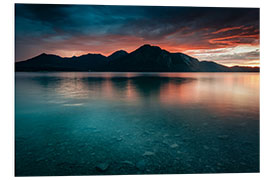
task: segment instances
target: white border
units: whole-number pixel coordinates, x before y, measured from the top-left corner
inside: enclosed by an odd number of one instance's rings
[[[208,179],[206,180],[217,179],[243,179],[247,180],[252,179],[269,179],[269,174],[270,146],[269,134],[270,130],[269,121],[270,121],[268,113],[267,113],[270,109],[267,105],[269,104],[270,83],[270,70],[269,61],[270,63],[269,50],[269,35],[270,31],[269,26],[270,9],[267,0],[184,0],[167,0],[165,1],[149,0],[74,0],[18,0],[5,0],[1,2],[1,22],[1,52],[0,67],[1,77],[0,75],[1,89],[0,97],[1,103],[1,117],[0,121],[1,133],[1,145],[0,147],[1,151],[0,162],[1,160],[0,173],[1,179],[13,179],[14,178],[14,3],[37,3],[66,4],[93,4],[116,5],[142,5],[193,6],[230,7],[260,7],[261,15],[260,36],[261,41],[260,45],[261,59],[260,65],[261,65],[261,115],[260,121],[261,125],[261,147],[261,173],[239,174],[212,174],[180,175],[151,175],[129,176],[88,176],[42,177],[42,179],[84,179],[88,178],[95,179],[103,179],[107,178],[116,179],[126,179],[149,178],[162,179],[166,178],[175,179],[181,178],[188,179]],[[22,177],[22,179],[34,179],[39,177]]]
[[[259,7],[261,3],[264,0],[260,0],[260,2],[252,0],[227,0],[223,2],[216,0],[180,0],[182,1],[176,0],[168,0],[164,1],[150,0],[127,0],[129,1],[121,0],[53,0],[17,0],[13,0],[13,2],[20,3],[40,3],[61,4],[84,4],[115,5],[144,5],[171,6],[199,6],[203,7],[205,6],[210,7],[208,6],[219,7]]]

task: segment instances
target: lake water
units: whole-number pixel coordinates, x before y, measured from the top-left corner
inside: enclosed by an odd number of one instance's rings
[[[15,176],[72,175],[127,174],[157,174],[251,172],[259,172],[259,73],[113,73],[71,72],[49,73],[16,73],[15,78]]]

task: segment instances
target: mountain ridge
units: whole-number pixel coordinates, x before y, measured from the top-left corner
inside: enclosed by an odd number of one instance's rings
[[[101,54],[95,54],[89,53],[81,56],[65,57],[61,57],[57,55],[42,53],[39,55],[24,61],[16,62],[15,65],[15,71],[102,71],[106,72],[109,71],[116,72],[114,71],[125,72],[259,72],[261,68],[257,67],[238,66],[228,67],[212,61],[200,61],[197,59],[183,53],[172,53],[157,46],[153,46],[149,44],[144,44],[135,50],[129,53],[123,50],[114,51],[110,56],[105,56]]]

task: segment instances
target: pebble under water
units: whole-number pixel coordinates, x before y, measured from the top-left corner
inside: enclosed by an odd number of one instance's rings
[[[259,172],[259,73],[82,73],[78,72],[48,73],[16,73],[15,96],[15,176],[51,176],[74,175],[114,175],[137,174],[176,174],[199,173],[230,173]]]

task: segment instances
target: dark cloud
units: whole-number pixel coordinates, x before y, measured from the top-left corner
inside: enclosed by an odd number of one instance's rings
[[[43,22],[56,23],[65,20],[68,14],[66,9],[72,6],[66,5],[56,5],[42,4],[44,5],[36,4],[16,4],[16,9],[15,14],[17,18],[19,16]]]
[[[120,6],[98,6],[76,5],[46,5],[24,4],[16,4],[16,19],[25,18],[52,27],[57,30],[65,30],[70,33],[75,32],[79,32],[83,33],[87,30],[93,30],[97,34],[100,30],[105,33],[122,34],[130,34],[146,38],[150,37],[161,38],[165,35],[175,32],[181,28],[188,27],[190,31],[206,28],[217,30],[221,28],[239,26],[243,26],[247,27],[252,25],[254,28],[258,29],[259,17],[259,9],[243,8],[209,8],[187,7],[174,7]],[[81,29],[82,27],[87,29]]]
[[[148,38],[152,39],[157,38],[161,38],[167,35],[178,31],[179,29],[188,28],[189,32],[195,31],[208,28],[211,31],[216,31],[223,28],[230,27],[240,26],[247,27],[251,25],[258,30],[259,22],[259,9],[241,8],[207,8],[185,7],[147,7],[144,12],[145,16],[141,18],[134,20],[122,25],[123,33],[136,34],[144,38]]]

